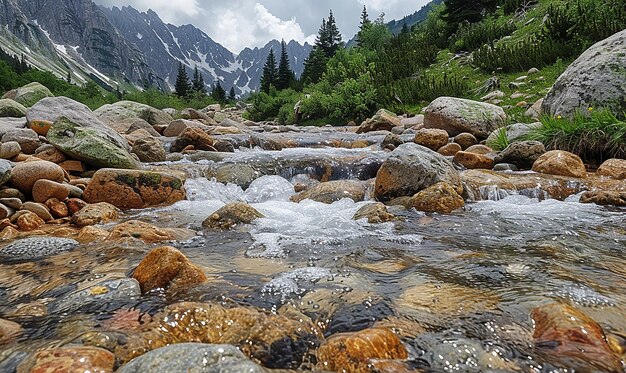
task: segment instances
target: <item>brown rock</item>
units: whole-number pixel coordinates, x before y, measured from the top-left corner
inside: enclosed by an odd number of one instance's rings
[[[44,179],[40,179],[35,182],[32,189],[33,200],[36,202],[45,203],[48,199],[55,198],[62,201],[66,199],[69,195],[70,191],[68,187],[60,183],[49,180]]]
[[[203,227],[215,229],[230,229],[239,224],[249,224],[258,218],[263,218],[264,216],[248,204],[240,202],[236,202],[232,203],[229,203],[212,214],[202,223]]]
[[[45,225],[45,221],[36,214],[31,212],[27,212],[21,215],[16,219],[16,224],[21,231],[32,231],[37,229],[44,225]]]
[[[22,206],[20,210],[28,211],[32,212],[36,214],[45,221],[54,220],[48,209],[46,205],[42,203],[31,202],[25,202]]]
[[[495,152],[489,147],[485,145],[479,144],[475,145],[472,145],[464,151],[471,153],[480,154],[484,155],[487,154]]]
[[[168,232],[150,224],[136,220],[130,220],[114,227],[110,234],[106,239],[106,241],[113,241],[128,238],[134,238],[139,239],[146,243],[155,243],[172,240],[173,236]]]
[[[203,129],[208,128],[204,124],[194,121],[179,119],[180,120],[175,120],[170,123],[162,132],[163,136],[170,137],[176,137],[180,135],[185,129],[190,128],[197,127]]]
[[[89,203],[108,202],[121,209],[135,209],[161,205],[169,205],[185,199],[186,195],[182,179],[172,174],[157,172],[134,170],[110,169],[101,169],[96,172],[84,193],[84,200]]]
[[[66,202],[70,216],[75,214],[81,210],[86,206],[88,205],[86,202],[80,199],[76,198],[72,198],[67,201]]]
[[[47,144],[49,145],[44,145],[38,148],[35,153],[35,157],[39,158],[39,159],[47,161],[58,164],[66,160],[67,158],[64,153],[63,153],[51,145]]]
[[[552,175],[570,176],[578,178],[586,178],[586,169],[580,157],[572,153],[559,150],[553,150],[542,155],[537,159],[533,165],[532,170],[536,172]]]
[[[464,151],[465,150],[474,145],[478,144],[478,141],[475,136],[470,133],[464,132],[454,137],[454,142],[460,145]]]
[[[10,219],[6,218],[1,220],[0,221],[0,231],[4,230],[4,228],[9,227],[17,228],[18,227],[11,223]]]
[[[626,179],[626,159],[621,159],[613,158],[615,159],[610,159],[606,161],[599,167],[597,171],[597,175],[609,177],[615,179],[621,180]]]
[[[49,198],[45,203],[49,210],[52,216],[57,219],[64,218],[69,216],[69,210],[66,204],[62,202],[55,198]]]
[[[1,231],[0,232],[0,238],[2,239],[9,240],[17,238],[19,236],[19,232],[15,227],[11,226],[7,226]]]
[[[138,281],[141,287],[142,292],[147,292],[157,289],[164,289],[168,291],[175,291],[182,290],[207,281],[207,279],[202,270],[189,261],[182,253],[173,247],[166,246],[152,250],[141,262],[135,270],[132,277]]]
[[[306,199],[310,199],[318,202],[330,204],[345,198],[349,198],[357,202],[363,201],[365,197],[366,187],[362,182],[349,180],[337,180],[320,183],[310,188],[305,191],[291,197],[291,201],[298,203]]]
[[[449,143],[438,149],[438,153],[445,156],[453,156],[457,153],[461,151],[462,151],[462,147],[459,144],[455,143]]]
[[[382,130],[389,131],[393,128],[401,125],[401,121],[399,117],[395,114],[391,112],[384,109],[380,109],[372,118],[366,120],[357,130],[356,133],[363,133]]]
[[[365,140],[356,140],[350,144],[350,148],[355,149],[359,149],[366,148],[371,145],[369,143],[369,142]]]
[[[14,322],[4,319],[0,319],[0,346],[11,342],[21,335],[23,331],[22,327],[18,324]]]
[[[606,337],[601,327],[591,318],[577,309],[565,304],[554,303],[535,308],[531,314],[535,326],[534,335],[535,349],[553,363],[580,372],[594,372],[598,371],[607,372],[622,373],[623,369],[620,359],[611,349],[607,342]]]
[[[621,207],[626,206],[626,192],[614,191],[609,191],[597,190],[595,191],[590,191],[586,192],[581,196],[580,201],[582,203],[594,203],[598,205],[609,206],[616,206]]]
[[[131,151],[139,157],[140,161],[145,162],[161,162],[166,160],[166,153],[162,143],[157,139],[153,137],[146,137],[135,141]]]
[[[377,202],[362,207],[357,211],[353,217],[353,220],[367,219],[368,223],[373,224],[377,224],[392,221],[397,219],[396,216],[388,212],[387,208],[383,203]]]
[[[179,152],[181,151],[190,145],[193,145],[196,150],[215,151],[214,143],[214,139],[206,132],[203,129],[195,127],[187,128],[181,132],[173,143],[171,147],[171,152]]]
[[[416,144],[424,146],[434,151],[438,151],[442,147],[448,144],[449,135],[445,130],[437,129],[419,129],[415,135],[414,141]]]
[[[110,352],[102,348],[82,346],[66,347],[40,351],[29,357],[18,366],[17,373],[49,373],[53,372],[74,373],[94,372],[103,373],[113,372],[115,361],[115,356]]]
[[[76,160],[67,160],[65,161],[60,163],[59,166],[69,173],[82,173],[86,171],[85,165],[80,161]]]
[[[31,120],[29,123],[29,127],[39,135],[44,136],[46,136],[49,130],[53,123],[53,122],[45,120]]]
[[[92,226],[86,226],[81,229],[76,239],[80,242],[84,242],[91,243],[91,242],[104,240],[105,238],[109,236],[109,232],[103,229]]]
[[[117,207],[105,202],[99,202],[101,203],[89,204],[87,205],[73,215],[71,220],[71,224],[81,227],[92,225],[101,224],[116,220],[118,219],[121,212]]]
[[[479,154],[463,151],[456,153],[454,157],[454,162],[463,166],[468,169],[492,169],[494,165],[493,159],[487,156]]]
[[[317,353],[319,367],[325,369],[338,372],[361,373],[368,373],[372,371],[370,365],[372,359],[408,359],[408,353],[398,337],[388,329],[378,328],[373,328],[354,333],[345,333],[333,335],[324,343],[320,347]]]
[[[34,161],[32,162],[22,162],[17,164],[11,171],[11,184],[25,194],[30,194],[35,183],[37,181],[41,179],[50,180],[57,182],[63,182],[65,174],[61,167],[54,163],[46,161]]]
[[[414,195],[411,199],[410,205],[419,211],[445,213],[447,214],[464,206],[464,201],[463,199],[452,186],[444,182],[440,182]]]

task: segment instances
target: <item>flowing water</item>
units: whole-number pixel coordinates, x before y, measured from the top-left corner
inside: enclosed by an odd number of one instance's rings
[[[0,314],[24,325],[25,335],[0,354],[0,372],[10,368],[19,355],[44,346],[58,346],[101,324],[118,309],[134,307],[148,313],[180,300],[227,302],[275,311],[282,307],[293,307],[326,325],[326,335],[373,325],[392,325],[409,348],[412,357],[435,371],[485,372],[528,371],[557,371],[533,353],[531,309],[556,300],[573,303],[600,323],[606,332],[626,332],[626,217],[625,210],[580,204],[576,195],[564,201],[537,199],[513,193],[498,194],[497,199],[469,203],[463,210],[449,215],[427,214],[411,210],[391,210],[403,219],[394,223],[374,224],[351,219],[357,210],[372,201],[356,202],[346,199],[328,205],[308,200],[297,203],[290,202],[294,184],[309,182],[309,175],[331,179],[369,179],[385,157],[385,153],[368,150],[340,150],[324,148],[242,152],[212,159],[187,159],[158,167],[183,170],[192,177],[185,184],[189,198],[171,206],[127,213],[124,218],[141,220],[163,227],[192,229],[197,235],[189,240],[172,243],[209,276],[209,283],[173,298],[155,294],[122,298],[75,308],[63,301],[78,291],[105,280],[125,278],[154,245],[135,243],[93,243],[41,260],[0,264]],[[246,201],[265,216],[250,225],[223,233],[201,228],[202,221],[224,204],[235,201]],[[224,184],[210,179],[221,166],[245,164],[259,166],[252,184],[246,185]]]

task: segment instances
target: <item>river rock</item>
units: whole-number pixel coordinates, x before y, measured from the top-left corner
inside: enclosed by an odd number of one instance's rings
[[[306,199],[310,199],[318,202],[330,204],[345,198],[349,198],[356,202],[359,202],[364,200],[366,192],[366,187],[363,182],[350,180],[337,180],[320,183],[298,194],[291,197],[291,201],[298,203]]]
[[[226,205],[215,212],[205,219],[201,226],[206,228],[217,229],[230,229],[241,224],[250,224],[256,219],[265,217],[262,214],[248,204],[240,202],[234,202]]]
[[[170,137],[176,137],[180,135],[185,129],[190,128],[199,128],[206,131],[209,127],[201,123],[195,121],[180,119],[179,120],[175,120],[171,122],[163,132],[163,136]]]
[[[99,203],[89,204],[83,207],[77,212],[73,214],[71,221],[72,224],[80,227],[84,227],[89,225],[104,224],[118,219],[121,212],[118,208],[106,202],[101,202]],[[68,200],[68,207],[70,212],[73,210]]]
[[[357,133],[364,133],[383,130],[386,131],[391,131],[393,127],[401,126],[401,120],[396,114],[384,109],[380,109],[372,118],[366,120],[357,130]]]
[[[8,92],[1,98],[6,99],[12,99],[17,102],[26,107],[30,107],[42,99],[53,96],[49,89],[43,85],[37,82],[33,82],[26,85]]]
[[[141,103],[130,101],[120,101],[115,103],[102,106],[94,111],[94,115],[101,121],[114,130],[119,133],[127,133],[129,129],[136,119],[142,119],[150,125],[166,125],[173,121],[171,115],[162,111]]]
[[[70,215],[74,215],[88,205],[86,202],[81,199],[77,198],[71,198],[66,201]]]
[[[553,150],[542,155],[537,159],[533,165],[532,170],[536,172],[553,175],[569,176],[579,178],[586,178],[586,169],[580,157],[572,153],[559,150]]]
[[[102,281],[84,289],[76,291],[58,298],[49,305],[50,312],[55,314],[66,313],[70,314],[83,311],[87,312],[95,310],[112,309],[120,309],[119,304],[127,304],[131,303],[138,298],[141,294],[139,283],[135,279],[123,278]]]
[[[13,209],[19,210],[21,207],[23,203],[21,199],[20,198],[12,197],[2,197],[4,198],[0,198],[0,204],[2,204]]]
[[[108,241],[114,241],[129,238],[133,238],[138,239],[146,243],[157,243],[171,240],[174,238],[172,234],[166,230],[157,227],[148,223],[136,220],[130,220],[115,226],[109,235],[106,239]]]
[[[447,131],[450,136],[455,136],[466,131],[478,138],[484,139],[493,131],[506,124],[507,116],[503,109],[498,106],[486,103],[463,99],[450,97],[440,97],[431,102],[429,106],[425,109],[424,128],[432,128],[441,129]]]
[[[38,134],[34,131],[28,128],[17,128],[15,129],[10,129],[5,131],[2,137],[2,142],[17,142],[20,146],[21,150],[26,154],[34,154],[36,150],[41,144]]]
[[[0,186],[4,185],[5,184],[10,181],[12,175],[12,171],[13,165],[12,163],[3,159],[0,159]]]
[[[45,221],[35,213],[28,211],[22,210],[23,213],[18,215],[18,212],[11,217],[17,216],[15,223],[18,227],[20,231],[32,231],[37,229],[44,225],[45,225]]]
[[[77,241],[65,238],[49,237],[31,237],[12,242],[7,246],[0,250],[0,256],[16,260],[30,260],[54,255],[74,249],[80,244]]]
[[[609,109],[615,113],[626,112],[626,56],[626,30],[622,30],[610,37],[593,45],[571,64],[562,75],[558,78],[542,103],[542,110],[547,114],[555,116],[559,115],[570,117],[578,110],[586,111],[589,107]]]
[[[353,220],[367,219],[368,223],[372,224],[376,224],[388,222],[396,220],[397,218],[396,216],[390,213],[385,205],[379,202],[362,206],[353,216]]]
[[[53,146],[49,144],[44,144],[36,149],[35,153],[35,157],[39,158],[39,159],[47,161],[54,163],[59,164],[63,162],[67,159],[64,153],[57,149]]]
[[[52,216],[45,205],[41,203],[32,202],[28,201],[30,202],[25,202],[22,206],[20,210],[33,212],[38,216],[45,221],[53,220]]]
[[[96,129],[83,127],[66,118],[62,118],[54,122],[54,123],[48,134],[48,139],[51,144],[66,154],[74,158],[82,161],[95,167],[110,167],[132,169],[138,166],[137,161],[130,155],[125,147],[121,147],[104,133]]]
[[[606,341],[606,337],[600,325],[584,313],[566,304],[554,303],[535,308],[531,314],[535,327],[533,336],[536,350],[548,359],[554,364],[581,372],[594,372],[599,371],[606,372],[623,373],[623,368],[620,359],[611,349]]]
[[[443,181],[451,185],[459,194],[463,192],[460,176],[450,161],[443,156],[429,149],[416,144],[408,143],[402,145],[392,152],[388,158],[382,165],[377,174],[375,185],[375,197],[381,201],[388,201],[396,197],[411,196],[428,187]]]
[[[428,128],[426,129],[421,129],[416,132],[414,140],[416,144],[424,146],[434,151],[438,151],[442,147],[448,144],[449,134],[444,130]]]
[[[459,164],[468,169],[492,169],[494,165],[494,161],[493,158],[483,155],[475,153],[463,151],[455,153],[453,160],[455,163]]]
[[[51,198],[55,198],[61,201],[67,199],[70,193],[68,186],[54,181],[43,179],[41,179],[36,181],[33,185],[32,190],[33,199],[35,202],[44,203]]]
[[[616,206],[621,207],[626,206],[626,192],[612,191],[608,191],[596,190],[586,192],[581,196],[580,201],[582,203],[594,203],[598,205],[609,206]]]
[[[0,346],[7,344],[13,341],[17,338],[22,334],[23,330],[20,324],[4,319],[0,319]],[[0,255],[2,255],[2,251],[0,251]]]
[[[161,205],[170,205],[186,198],[186,194],[182,179],[172,174],[160,172],[113,169],[104,168],[97,171],[92,178],[84,193],[84,198],[87,203],[107,202],[122,209],[135,209]]]
[[[37,134],[42,136],[46,136],[49,130],[53,123],[53,122],[45,120],[33,120],[28,123],[30,129],[31,129],[37,133]]]
[[[110,352],[104,349],[96,347],[80,346],[67,347],[42,350],[35,353],[21,363],[17,369],[17,373],[33,373],[56,372],[88,372],[109,373],[113,372],[115,363],[115,356]]]
[[[438,153],[445,156],[453,156],[458,152],[462,151],[462,147],[459,144],[455,143],[449,143],[438,149]]]
[[[9,141],[11,142],[5,142],[0,145],[0,158],[5,159],[10,159],[18,155],[21,151],[21,147],[19,143],[14,141]]]
[[[49,210],[51,214],[55,219],[59,219],[64,218],[69,216],[69,210],[66,204],[62,202],[55,198],[51,198],[46,201],[45,204]]]
[[[393,150],[400,145],[402,145],[404,142],[401,137],[396,134],[388,134],[383,140],[381,144],[381,148]]]
[[[49,180],[57,182],[61,182],[64,180],[65,174],[61,167],[51,162],[45,161],[35,161],[31,162],[19,162],[11,171],[11,184],[25,194],[31,194],[34,184],[39,180]]]
[[[173,143],[171,147],[171,152],[180,152],[184,149],[191,145],[197,150],[215,151],[216,149],[214,146],[215,141],[210,135],[203,130],[199,128],[195,127],[191,127],[183,130],[177,137]]]
[[[0,99],[0,117],[11,117],[18,118],[26,116],[26,109],[23,105],[16,101],[11,99]]]
[[[151,162],[164,162],[166,159],[166,153],[162,143],[157,139],[153,137],[147,137],[138,140],[134,142],[131,152],[137,155],[140,161],[148,163]]]
[[[539,157],[546,153],[546,150],[544,144],[538,141],[521,141],[512,143],[494,158],[494,163],[510,163],[515,165],[521,169],[530,169]]]
[[[172,292],[183,290],[202,283],[206,282],[207,278],[201,269],[189,261],[180,251],[173,247],[166,246],[154,249],[145,257],[142,260],[133,273],[133,278],[139,282],[142,292],[148,292],[157,289],[163,289]]]
[[[615,159],[610,159],[606,161],[599,167],[597,171],[597,175],[609,177],[614,179],[621,180],[626,179],[626,159],[619,159],[613,158]]]
[[[480,144],[476,144],[476,145],[471,146],[465,150],[467,152],[485,155],[485,154],[494,153],[493,149],[485,145]]]
[[[246,358],[241,351],[231,345],[214,345],[195,343],[182,343],[157,349],[134,359],[119,369],[118,373],[170,372],[200,373],[204,372],[237,373],[243,372],[250,373],[262,373],[267,371]]]
[[[413,207],[418,211],[443,213],[448,214],[464,206],[464,200],[454,188],[445,182],[440,182],[425,189],[414,195],[408,204]]]
[[[408,359],[408,354],[407,350],[403,345],[399,338],[390,330],[382,328],[372,328],[353,333],[336,334],[327,339],[320,347],[317,354],[319,367],[325,369],[338,372],[366,373],[371,372],[370,364],[373,359]]]
[[[474,135],[470,133],[464,132],[460,134],[455,136],[453,141],[461,146],[463,150],[464,150],[474,145],[478,144],[478,141]]]
[[[157,131],[156,131],[154,126],[149,124],[148,122],[139,118],[131,120],[130,125],[126,133],[131,134],[135,132],[140,130],[145,131],[151,136],[155,137],[159,137],[162,135]],[[157,126],[165,126],[163,125],[154,125]]]

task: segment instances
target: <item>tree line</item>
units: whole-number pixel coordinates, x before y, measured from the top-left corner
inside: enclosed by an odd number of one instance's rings
[[[196,65],[191,81],[182,62],[179,62],[177,75],[175,85],[175,93],[179,98],[202,97],[208,94],[203,76]],[[231,87],[227,97],[227,95],[218,78],[217,82],[211,85],[211,91],[209,96],[219,103],[235,102],[236,98],[236,93],[234,87]]]

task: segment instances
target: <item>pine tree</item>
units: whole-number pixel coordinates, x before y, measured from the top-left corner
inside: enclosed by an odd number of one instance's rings
[[[449,33],[453,33],[457,30],[459,25],[463,22],[475,23],[481,20],[487,12],[493,11],[497,8],[499,1],[497,0],[445,0],[445,9],[443,13],[443,18],[448,24]]]
[[[363,10],[361,14],[361,18],[360,23],[359,30],[357,34],[357,46],[361,46],[360,40],[362,39],[362,34],[371,27],[372,23],[370,19],[365,5],[364,4]]]
[[[323,75],[326,70],[326,66],[328,59],[324,51],[318,46],[314,46],[310,54],[307,58],[304,63],[304,70],[301,79],[304,84],[308,84],[315,83],[319,82]]]
[[[179,62],[178,72],[175,84],[175,92],[177,96],[183,98],[188,97],[192,87],[189,81],[189,78],[183,64]]]
[[[326,57],[330,58],[335,55],[337,51],[342,45],[342,37],[337,27],[332,10],[331,10],[327,21],[323,20],[316,43],[325,53]]]
[[[400,34],[407,34],[411,31],[410,30],[407,23],[406,24],[406,20],[405,23],[404,23],[400,32]]]
[[[226,94],[225,90],[221,87],[220,81],[218,80],[211,94],[211,97],[216,101],[220,103],[225,103],[226,101]]]
[[[71,72],[72,71],[69,71],[67,72],[66,81],[71,84],[72,83]]]
[[[193,91],[199,93],[203,95],[206,95],[206,89],[203,77],[199,70],[197,66],[194,69],[194,73],[192,81],[192,87]]]
[[[234,87],[231,87],[229,94],[229,101],[234,102],[236,99],[236,93]]]
[[[270,49],[270,51],[265,64],[263,68],[263,73],[261,79],[261,90],[264,92],[269,94],[270,88],[272,86],[276,87],[277,83],[278,75],[278,70],[276,65],[276,61],[273,49]]]
[[[295,79],[295,73],[290,69],[289,59],[287,51],[287,46],[284,40],[281,43],[281,53],[278,70],[276,84],[276,88],[279,90],[287,89]]]

